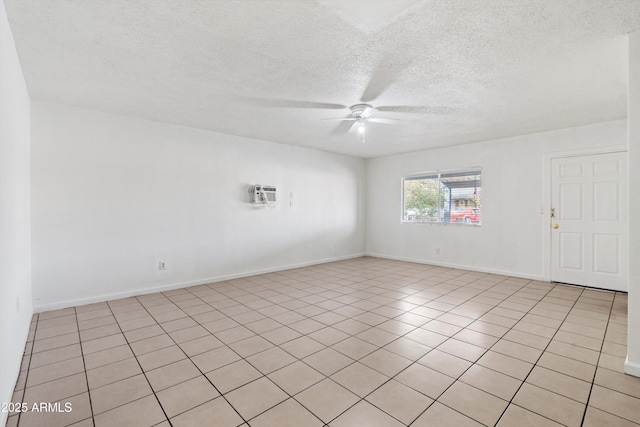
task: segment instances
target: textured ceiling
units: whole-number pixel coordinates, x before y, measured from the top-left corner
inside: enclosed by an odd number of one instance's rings
[[[640,28],[640,1],[634,0],[243,0],[4,0],[30,94],[35,98],[161,121],[365,157],[370,157],[580,125],[626,117],[627,55],[626,33]],[[365,144],[358,143],[354,133],[346,133],[351,123],[320,119],[348,117],[348,106],[364,101],[381,108],[370,117],[401,119],[397,125],[368,123]]]

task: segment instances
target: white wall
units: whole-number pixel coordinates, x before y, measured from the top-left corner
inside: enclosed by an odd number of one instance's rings
[[[520,136],[484,142],[373,159],[367,162],[367,253],[371,255],[450,266],[538,279],[543,279],[543,224],[547,214],[539,212],[546,205],[543,199],[544,186],[543,166],[545,153],[626,144],[626,121],[616,121],[595,125]],[[444,169],[466,168],[474,166],[482,166],[482,223],[480,227],[457,224],[421,224],[401,223],[401,176],[408,173]],[[440,255],[435,254],[440,247]]]
[[[640,239],[640,220],[637,214],[640,209],[640,195],[637,190],[640,182],[640,31],[629,34],[629,71],[628,94],[628,114],[629,174],[629,196],[630,222],[629,226],[630,242],[629,255],[630,261],[629,270],[630,278],[628,298],[628,336],[627,359],[625,365],[625,371],[636,376],[640,376],[640,281],[636,278],[640,277]]]
[[[38,101],[32,101],[32,170],[33,294],[36,311],[175,287],[361,255],[364,251],[365,160],[358,158],[160,123]],[[276,185],[280,199],[275,209],[248,203],[247,186],[258,183]],[[167,271],[159,271],[157,263],[166,261]]]
[[[0,297],[0,402],[10,402],[19,371],[25,344],[33,311],[31,301],[30,255],[29,158],[29,134],[30,128],[29,97],[5,11],[4,3],[0,1]],[[7,414],[0,411],[0,426],[5,424]]]

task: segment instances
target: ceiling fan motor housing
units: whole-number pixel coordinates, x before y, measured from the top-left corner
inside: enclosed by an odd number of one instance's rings
[[[364,114],[368,109],[372,109],[373,107],[371,105],[367,104],[356,104],[350,107],[352,114],[352,115],[355,119],[359,119],[364,117],[367,118]]]

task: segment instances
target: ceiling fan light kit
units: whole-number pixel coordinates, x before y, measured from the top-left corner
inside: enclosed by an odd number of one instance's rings
[[[357,125],[357,137],[358,141],[364,143],[365,141],[365,119],[361,118],[357,121],[356,127]]]
[[[353,117],[356,121],[355,125],[357,129],[357,138],[359,142],[364,143],[365,141],[365,130],[367,118],[365,114],[367,112],[371,113],[372,106],[368,104],[356,104],[350,108],[352,113]]]
[[[371,117],[372,113],[377,110],[370,104],[361,103],[353,105],[349,108],[351,112],[351,117],[331,119],[321,119],[325,121],[354,121],[354,123],[349,130],[350,133],[354,128],[357,132],[357,141],[364,143],[365,141],[365,131],[367,122],[387,124],[394,124],[399,122],[400,120],[396,119],[374,118]]]

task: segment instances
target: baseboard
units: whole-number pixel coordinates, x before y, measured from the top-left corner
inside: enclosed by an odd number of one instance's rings
[[[37,313],[77,306],[142,295],[207,284],[241,278],[304,267],[321,264],[363,257],[365,253],[358,253],[349,255],[305,262],[294,264],[283,265],[264,269],[248,271],[227,275],[204,278],[196,280],[169,284],[158,286],[144,288],[140,288],[123,292],[104,294],[92,297],[75,299],[40,305],[34,305],[34,312]]]
[[[452,268],[498,275],[521,278],[539,281],[544,281],[542,275],[536,275],[525,273],[480,267],[451,263],[446,263],[433,260],[416,259],[412,258],[391,256],[383,254],[373,253],[366,253],[366,256],[378,258],[402,261],[448,268]]]
[[[640,363],[637,363],[629,361],[628,355],[627,355],[624,366],[624,372],[628,374],[633,376],[640,377]]]

